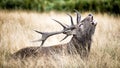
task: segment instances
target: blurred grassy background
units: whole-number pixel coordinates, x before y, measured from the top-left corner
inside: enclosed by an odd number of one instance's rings
[[[47,11],[46,12],[53,10],[58,11],[68,11],[73,12],[73,9],[76,9],[80,11],[81,12],[90,11],[103,13],[106,12],[110,14],[120,14],[120,0],[0,0],[0,9],[4,9],[15,10],[29,10],[41,12]]]
[[[9,59],[11,54],[12,54],[22,48],[33,46],[39,46],[41,42],[36,42],[34,43],[30,41],[32,41],[40,38],[41,36],[42,35],[38,34],[32,30],[37,30],[47,32],[45,31],[50,32],[59,31],[63,28],[57,23],[50,19],[54,19],[58,20],[65,24],[69,24],[70,26],[70,20],[68,16],[63,12],[59,13],[58,12],[42,13],[31,12],[19,11],[0,11],[0,68],[120,68],[120,22],[120,17],[110,16],[107,14],[94,14],[94,18],[98,23],[96,27],[96,29],[93,39],[91,51],[89,56],[88,61],[85,62],[81,60],[82,59],[78,56],[73,56],[75,55],[70,56],[68,55],[64,56],[56,54],[54,55],[55,59],[52,58],[54,57],[45,56],[47,57],[44,56],[36,58],[30,58],[20,61],[19,59],[18,61]],[[54,45],[59,44],[67,43],[72,38],[68,38],[62,42],[58,42],[65,36],[62,34],[58,35],[56,35],[49,38],[48,39],[45,43],[44,46]],[[87,13],[82,13],[81,15],[83,19],[84,18],[89,14]],[[71,15],[73,16],[74,22],[76,19],[76,15],[72,13]]]
[[[120,68],[120,18],[120,0],[0,0],[0,68]],[[33,31],[33,30],[46,31],[52,32],[53,31],[58,31],[62,29],[62,27],[60,27],[60,25],[50,19],[56,19],[62,22],[63,23],[68,24],[70,25],[69,21],[69,17],[65,15],[65,12],[73,12],[73,9],[77,9],[80,12],[85,12],[81,14],[83,18],[87,16],[88,12],[92,12],[94,15],[95,20],[98,22],[95,33],[93,37],[91,52],[87,62],[83,62],[80,58],[79,56],[66,56],[54,55],[57,60],[55,60],[51,57],[47,57],[46,59],[43,55],[43,57],[34,58],[30,58],[24,61],[9,60],[11,54],[17,51],[22,48],[32,46],[39,46],[40,42],[33,43],[32,41],[37,39],[41,37],[42,36],[38,34]],[[65,36],[63,35],[55,35],[57,36],[50,37],[46,42],[44,46],[52,45],[61,44],[69,42],[69,41],[71,37],[67,38],[64,42],[58,42]],[[71,13],[75,22],[76,18],[75,14]],[[109,14],[113,14],[118,15],[117,17],[112,15],[107,15]],[[49,12],[47,13],[37,13],[39,12]],[[26,10],[24,11],[17,11],[19,10]],[[10,10],[16,10],[14,11],[9,11]],[[35,11],[36,12],[33,12],[31,11]],[[4,11],[5,10],[6,10],[8,11]],[[30,12],[26,12],[29,11],[30,11]]]

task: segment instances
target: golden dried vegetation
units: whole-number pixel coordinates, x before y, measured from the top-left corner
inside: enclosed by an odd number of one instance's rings
[[[34,46],[39,46],[40,44],[40,42],[30,42],[32,41],[40,38],[41,36],[33,31],[33,30],[46,31],[44,32],[58,31],[62,29],[62,27],[58,24],[51,20],[53,18],[58,20],[64,23],[69,24],[69,17],[64,14],[66,13],[59,13],[55,12],[45,13],[27,12],[19,11],[0,11],[0,67],[5,68],[75,68],[79,67],[84,68],[120,68],[120,17],[108,16],[110,15],[104,14],[94,14],[94,17],[97,22],[98,22],[95,33],[93,37],[93,41],[90,55],[87,61],[84,61],[79,58],[79,56],[65,56],[55,55],[55,59],[54,59],[51,57],[44,57],[46,56],[35,58],[29,58],[25,60],[10,60],[10,55],[20,49],[25,47]],[[45,43],[44,46],[59,44],[65,43],[69,42],[69,41],[71,37],[67,38],[65,41],[61,42],[59,42],[63,37],[65,35],[56,35],[58,36],[53,36],[48,39]],[[83,15],[82,13],[82,18],[84,18],[89,13],[84,13]],[[74,18],[74,22],[75,20],[75,14],[72,14]]]

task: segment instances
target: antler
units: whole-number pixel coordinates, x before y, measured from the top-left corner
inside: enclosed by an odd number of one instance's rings
[[[35,30],[34,31],[40,34],[42,34],[42,38],[38,40],[34,41],[34,42],[38,41],[42,41],[41,46],[43,45],[47,38],[53,35],[64,33],[62,34],[66,34],[66,36],[60,41],[62,41],[67,38],[70,34],[69,32],[68,34],[68,30],[72,30],[76,27],[72,26],[66,26],[64,25],[60,22],[54,19],[53,18],[54,21],[60,24],[63,28],[63,30],[56,32],[42,32]]]
[[[60,22],[54,19],[51,20],[53,20],[62,26],[64,30],[68,28]]]
[[[71,20],[71,26],[73,26],[74,25],[73,20],[71,15],[67,14],[70,18]]]
[[[41,46],[43,45],[47,38],[53,35],[59,34],[64,32],[64,30],[57,32],[48,32],[50,33],[46,32],[40,32],[36,30],[33,30],[36,32],[42,34],[42,38],[38,40],[35,41],[42,41]]]
[[[51,20],[53,20],[59,24],[63,27],[63,30],[56,32],[42,32],[35,30],[34,31],[40,34],[42,34],[42,38],[38,40],[35,41],[42,41],[41,46],[43,45],[47,38],[53,35],[64,33],[62,34],[66,34],[66,36],[60,41],[62,41],[67,38],[67,37],[71,35],[71,32],[74,28],[75,30],[75,25],[74,25],[72,16],[68,14],[67,14],[70,18],[71,22],[71,26],[67,25],[67,26],[64,25],[60,22],[54,19]],[[78,11],[76,10],[75,10],[77,14],[77,25],[80,21],[81,17]]]
[[[73,10],[76,12],[77,16],[77,24],[79,24],[81,20],[81,16],[79,12],[75,9]]]
[[[75,24],[74,26],[73,20],[71,15],[67,14],[70,18],[71,20],[71,26],[67,26],[71,29],[69,30],[73,30],[75,28]],[[81,19],[81,15],[80,14],[77,10],[74,9],[74,10],[77,14],[77,24],[79,24]],[[65,32],[63,33],[67,35],[60,41],[62,41],[67,38],[67,37],[71,35],[69,32]]]
[[[67,29],[71,30],[75,29],[75,25],[74,25],[72,16],[68,14],[67,14],[70,18],[71,22],[71,26],[68,26]],[[63,33],[67,35],[61,40],[62,41],[67,38],[67,37],[71,35],[69,32],[69,31]]]
[[[71,22],[71,26],[67,25],[67,27],[65,26],[60,22],[54,19],[53,20],[60,24],[63,28],[64,30],[63,34],[67,34],[66,35],[61,41],[62,41],[67,38],[67,37],[71,35],[69,32],[69,31],[66,30],[71,30],[75,29],[75,25],[74,25],[72,16],[68,14],[67,14],[70,18]]]

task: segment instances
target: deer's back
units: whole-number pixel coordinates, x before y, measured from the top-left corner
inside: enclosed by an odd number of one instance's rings
[[[21,49],[13,54],[12,53],[12,57],[16,59],[16,58],[20,58],[33,57],[37,57],[40,56],[38,57],[45,56],[49,56],[55,54],[63,54],[63,51],[65,54],[65,51],[68,51],[68,45],[66,44],[62,45],[60,45],[45,47],[28,47]]]

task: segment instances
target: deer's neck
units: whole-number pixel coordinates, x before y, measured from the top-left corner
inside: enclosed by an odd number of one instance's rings
[[[87,38],[89,37],[85,38],[84,37],[82,38],[78,38],[74,36],[73,36],[71,40],[68,44],[70,45],[68,46],[72,46],[76,48],[74,49],[78,50],[76,51],[81,54],[82,50],[83,51],[87,53],[90,51],[91,41],[91,37]]]
[[[86,37],[78,38],[75,36],[73,36],[70,42],[69,41],[70,45],[79,46],[84,46],[90,42],[92,41],[91,37]]]

